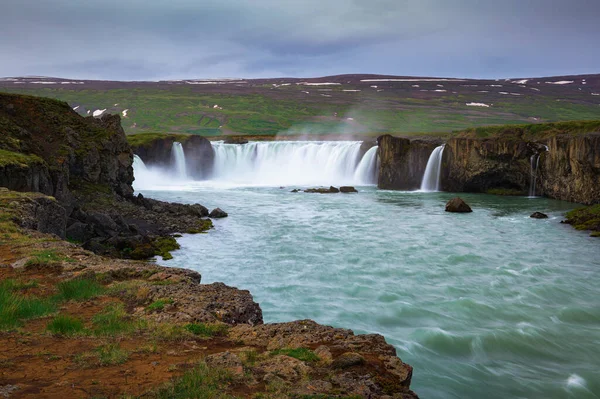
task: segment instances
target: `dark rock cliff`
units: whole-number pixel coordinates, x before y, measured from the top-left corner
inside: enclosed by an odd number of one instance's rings
[[[132,160],[133,156],[120,123],[119,115],[106,115],[101,119],[83,118],[73,111],[67,103],[49,99],[7,94],[0,94],[0,181],[0,185],[20,191],[37,191],[56,197],[62,204],[67,204],[71,201],[70,184],[76,182],[105,185],[118,195],[130,196],[134,193],[131,185],[133,178]]]
[[[539,141],[531,137],[523,137],[515,136],[482,138],[470,137],[452,137],[446,143],[442,159],[441,186],[444,191],[457,192],[484,192],[493,191],[527,195],[532,181],[532,156],[540,155],[537,164],[535,191],[536,195],[585,204],[593,204],[600,203],[600,133],[591,133],[584,134],[558,135],[540,137]],[[385,135],[378,138],[380,163],[378,187],[385,189],[407,190],[418,189],[430,154],[441,141],[416,139],[412,140]]]
[[[404,138],[400,138],[387,135],[378,137],[380,166],[379,169],[378,188],[384,189],[403,190],[412,190],[420,188],[421,183],[428,160],[433,150],[443,142],[434,138],[430,140],[424,139],[411,140]]]
[[[192,178],[199,179],[204,179],[211,176],[215,154],[210,141],[201,136],[193,135],[156,135],[152,134],[148,135],[148,139],[143,139],[144,134],[129,136],[133,152],[141,158],[147,166],[158,166],[167,168],[173,166],[172,151],[173,142],[181,142],[186,158],[186,165],[188,173]]]
[[[591,133],[584,135],[560,135],[544,139],[539,142],[526,141],[513,138],[491,138],[487,139],[467,138],[452,138],[447,142],[442,161],[442,187],[444,191],[463,192],[484,192],[495,189],[504,189],[527,194],[532,180],[531,156],[539,153],[539,161],[536,174],[536,195],[585,204],[594,204],[600,202],[600,133]]]
[[[443,191],[460,192],[485,192],[491,189],[506,189],[527,194],[530,182],[530,157],[536,153],[543,151],[544,146],[517,140],[454,138],[447,140],[442,159],[442,173],[441,182]]]
[[[585,204],[593,204],[600,203],[600,133],[591,133],[583,136],[558,136],[550,138],[546,143],[549,149],[548,153],[542,153],[540,160],[537,184],[541,193],[549,197]]]

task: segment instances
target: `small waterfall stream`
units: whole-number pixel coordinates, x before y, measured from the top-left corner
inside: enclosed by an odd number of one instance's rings
[[[355,181],[361,184],[372,184],[377,181],[378,163],[378,146],[374,146],[367,151],[361,160],[356,169],[354,176]]]
[[[432,153],[428,161],[422,181],[421,186],[421,191],[439,191],[440,185],[441,168],[442,158],[443,152],[445,145],[442,145],[435,148]]]
[[[531,177],[530,180],[529,197],[535,197],[536,193],[537,175],[541,153],[537,152],[531,156],[530,161],[530,173]],[[549,151],[549,147],[545,145],[545,152]]]
[[[182,144],[178,142],[174,142],[172,148],[172,157],[174,164],[175,171],[178,178],[183,180],[187,179],[186,163],[185,156]]]
[[[132,164],[134,171],[145,173],[143,172],[147,172],[147,168],[145,164],[141,158],[137,155],[134,154],[133,161],[133,166]]]

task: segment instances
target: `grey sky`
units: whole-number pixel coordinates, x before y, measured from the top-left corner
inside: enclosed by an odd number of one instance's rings
[[[44,75],[62,77],[125,80],[232,77],[319,76],[348,73],[374,73],[400,75],[470,77],[521,77],[592,73],[600,73],[600,0],[235,0],[1,0],[0,12],[0,76]]]

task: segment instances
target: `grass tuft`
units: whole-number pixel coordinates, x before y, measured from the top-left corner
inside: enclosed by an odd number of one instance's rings
[[[91,279],[72,279],[74,280],[63,281],[58,284],[59,294],[57,295],[57,299],[67,301],[71,300],[82,301],[94,298],[104,293],[105,290],[103,286],[95,280]]]
[[[93,334],[97,336],[119,336],[131,333],[142,327],[140,324],[130,320],[124,308],[123,304],[117,304],[109,306],[101,312],[94,316],[92,321],[93,325]]]
[[[166,305],[171,304],[175,302],[171,299],[166,298],[168,299],[160,299],[155,301],[148,306],[147,306],[146,310],[150,312],[155,311],[162,311]]]
[[[221,336],[226,336],[229,328],[228,325],[221,323],[210,323],[212,324],[204,323],[193,323],[185,325],[185,329],[195,335],[206,337]]]
[[[47,299],[42,299],[32,296],[27,296],[14,292],[16,290],[14,280],[5,280],[0,283],[0,330],[5,330],[21,326],[23,321],[47,315],[55,311],[56,307],[55,303],[51,300]]]
[[[113,365],[117,365],[125,363],[129,357],[129,353],[121,348],[118,344],[109,344],[98,347],[96,350],[98,358],[99,364],[102,366]]]
[[[169,384],[149,395],[151,397],[158,399],[229,399],[234,397],[224,393],[229,383],[233,380],[231,374],[222,368],[208,367],[205,363],[201,363],[193,369],[186,372],[186,373]]]
[[[275,356],[276,355],[284,355],[295,358],[302,361],[311,362],[319,361],[320,359],[313,351],[307,348],[284,348],[272,351],[271,350],[271,355]]]
[[[72,336],[83,332],[84,328],[83,322],[79,319],[68,315],[57,315],[53,320],[48,323],[47,328],[48,331],[55,335]]]

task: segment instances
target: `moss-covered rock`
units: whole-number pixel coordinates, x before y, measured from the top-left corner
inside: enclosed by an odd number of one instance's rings
[[[600,203],[592,206],[576,209],[567,213],[565,223],[571,224],[576,230],[588,230],[592,231],[591,236],[596,237],[600,237]]]

